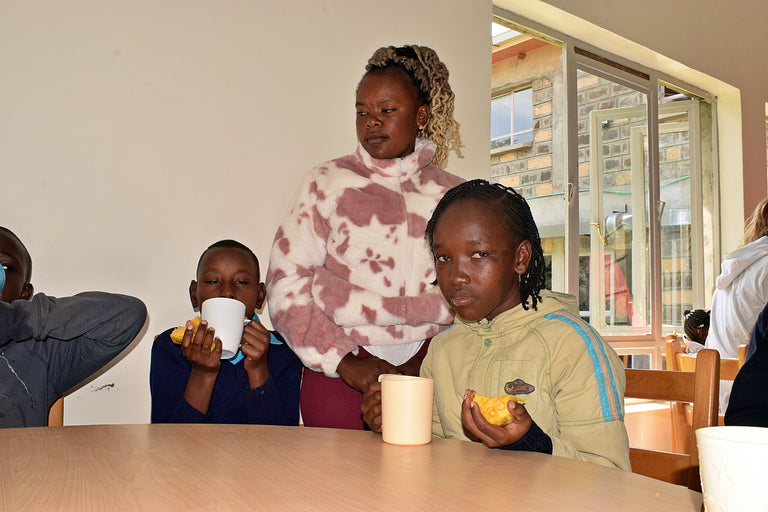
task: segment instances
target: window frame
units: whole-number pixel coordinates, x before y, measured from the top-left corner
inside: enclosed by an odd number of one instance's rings
[[[516,93],[527,89],[531,89],[531,95],[533,95],[533,84],[530,80],[522,83],[509,86],[505,86],[495,91],[492,91],[491,98],[491,104],[496,100],[508,95],[512,96],[512,105],[510,119],[510,123],[512,131],[503,137],[509,136],[510,144],[490,149],[490,154],[493,155],[504,153],[522,148],[528,148],[533,146],[533,121],[534,117],[533,104],[533,96],[531,99],[531,105],[530,128],[522,131],[514,131],[514,124],[515,104],[514,97]],[[513,143],[515,135],[531,133],[531,139],[528,141]],[[490,138],[490,143],[493,143],[494,138]],[[503,138],[498,136],[496,139]]]
[[[578,129],[577,70],[583,70],[621,84],[646,94],[647,104],[649,179],[648,187],[649,217],[657,220],[649,226],[649,253],[648,264],[651,275],[649,294],[650,302],[649,327],[647,333],[603,336],[620,354],[651,353],[651,368],[661,368],[664,349],[662,318],[661,223],[658,117],[659,113],[658,86],[668,84],[679,90],[685,91],[712,103],[713,169],[713,215],[718,215],[720,210],[719,189],[719,164],[717,144],[717,99],[707,92],[656,70],[648,68],[518,15],[497,6],[493,6],[493,21],[510,27],[514,30],[556,43],[562,50],[565,115],[565,164],[566,168],[564,201],[565,215],[565,292],[579,297],[579,266]],[[707,268],[704,278],[706,288],[698,293],[711,295],[709,272],[716,277],[719,270],[720,230],[714,229],[712,247],[714,255],[711,268]],[[691,209],[702,209],[701,193],[692,196]],[[698,166],[695,189],[701,191],[702,181]],[[694,251],[703,251],[703,242],[699,236]]]

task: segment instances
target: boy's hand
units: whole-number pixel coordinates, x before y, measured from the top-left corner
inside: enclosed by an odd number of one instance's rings
[[[473,435],[485,445],[492,448],[511,445],[521,440],[531,428],[532,420],[524,405],[511,400],[507,403],[507,407],[514,418],[512,422],[503,427],[492,425],[485,420],[477,403],[473,402],[471,398],[474,391],[467,388],[463,399],[461,415],[463,424],[467,431]]]
[[[194,326],[192,321],[187,321],[181,345],[183,354],[190,364],[191,369],[184,395],[186,401],[193,407],[203,413],[207,413],[214,386],[220,369],[220,360],[222,349],[221,340],[216,340],[215,348],[211,350],[214,340],[215,333],[213,328],[209,328],[207,322],[202,321],[193,337]]]
[[[259,387],[265,383],[269,376],[268,359],[270,333],[265,327],[256,320],[253,320],[244,326],[240,349],[245,357],[244,366],[249,378],[250,389],[254,389]]]
[[[187,320],[184,334],[181,345],[183,354],[190,364],[192,368],[192,373],[201,373],[217,375],[220,367],[220,360],[222,348],[220,340],[216,342],[213,351],[210,346],[214,345],[215,333],[214,328],[209,328],[206,321],[202,321],[197,331],[193,337],[193,332],[194,326],[192,322]]]
[[[349,352],[341,361],[337,367],[337,371],[346,384],[362,393],[366,393],[371,387],[378,384],[378,376],[382,374],[402,374],[403,372],[390,363],[377,357],[373,356],[365,358],[360,358]]]
[[[377,382],[375,384],[370,386],[364,395],[361,407],[363,418],[365,422],[373,432],[381,433],[382,429],[381,383]]]

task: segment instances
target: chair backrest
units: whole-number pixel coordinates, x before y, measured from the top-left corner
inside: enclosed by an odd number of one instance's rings
[[[63,403],[64,397],[60,397],[51,407],[49,411],[48,426],[63,426]]]
[[[695,371],[696,363],[696,355],[685,353],[685,346],[681,343],[679,339],[666,340],[667,370],[692,372]],[[720,358],[720,379],[725,380],[734,380],[736,375],[743,364],[746,353],[746,345],[739,345],[739,357],[735,358]]]
[[[668,370],[680,371],[677,354],[685,354],[686,348],[682,338],[678,337],[673,338],[669,337],[665,342],[666,368]]]
[[[694,490],[701,491],[699,474],[698,451],[694,432],[700,428],[717,425],[718,409],[720,359],[718,351],[703,348],[697,354],[697,364],[694,372],[629,369],[625,369],[626,377],[625,397],[653,400],[688,402],[693,404],[688,450],[686,454],[659,451],[630,447],[630,460],[633,472],[675,484],[684,485]]]

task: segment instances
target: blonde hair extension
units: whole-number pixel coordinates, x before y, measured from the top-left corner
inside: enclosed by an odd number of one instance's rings
[[[446,67],[441,61],[434,50],[424,46],[406,45],[402,47],[393,46],[378,48],[370,58],[366,67],[366,73],[374,69],[382,69],[392,66],[401,67],[412,77],[422,96],[427,99],[430,109],[430,118],[421,132],[421,136],[432,140],[437,146],[432,162],[437,167],[444,168],[448,159],[448,152],[452,150],[461,158],[460,148],[464,147],[460,135],[460,125],[453,117],[455,96],[448,81],[449,73]]]
[[[756,207],[752,214],[747,220],[745,224],[744,245],[752,242],[764,236],[768,235],[768,198],[764,198]]]

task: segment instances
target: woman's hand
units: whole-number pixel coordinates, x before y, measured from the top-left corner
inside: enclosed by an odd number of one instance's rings
[[[349,352],[340,362],[336,370],[346,384],[362,393],[366,393],[372,386],[378,384],[378,376],[382,374],[402,374],[402,371],[390,363],[377,357],[373,356],[365,358],[360,358]]]
[[[378,382],[368,388],[363,397],[361,408],[363,416],[363,419],[372,431],[380,433],[382,432],[382,418],[381,395],[381,384]]]
[[[492,448],[511,445],[521,440],[531,428],[532,420],[524,405],[511,400],[507,403],[507,407],[513,417],[513,421],[506,426],[502,427],[488,423],[480,411],[480,407],[472,399],[473,390],[467,389],[464,396],[461,414],[462,422],[467,431],[473,435],[485,445]]]
[[[250,389],[254,389],[263,385],[269,377],[268,360],[268,356],[270,337],[270,333],[258,320],[253,320],[244,326],[240,348],[245,358],[244,363],[244,367],[248,375]]]
[[[420,372],[420,368],[424,358],[423,356],[413,356],[413,357],[401,365],[397,367],[403,375],[419,376]]]
[[[361,407],[363,419],[372,431],[381,433],[382,429],[381,387],[377,375],[375,383],[371,384],[365,392]],[[418,376],[421,364],[423,360],[423,356],[414,356],[405,363],[396,367],[396,371],[389,371],[385,373],[394,373],[406,375]]]

